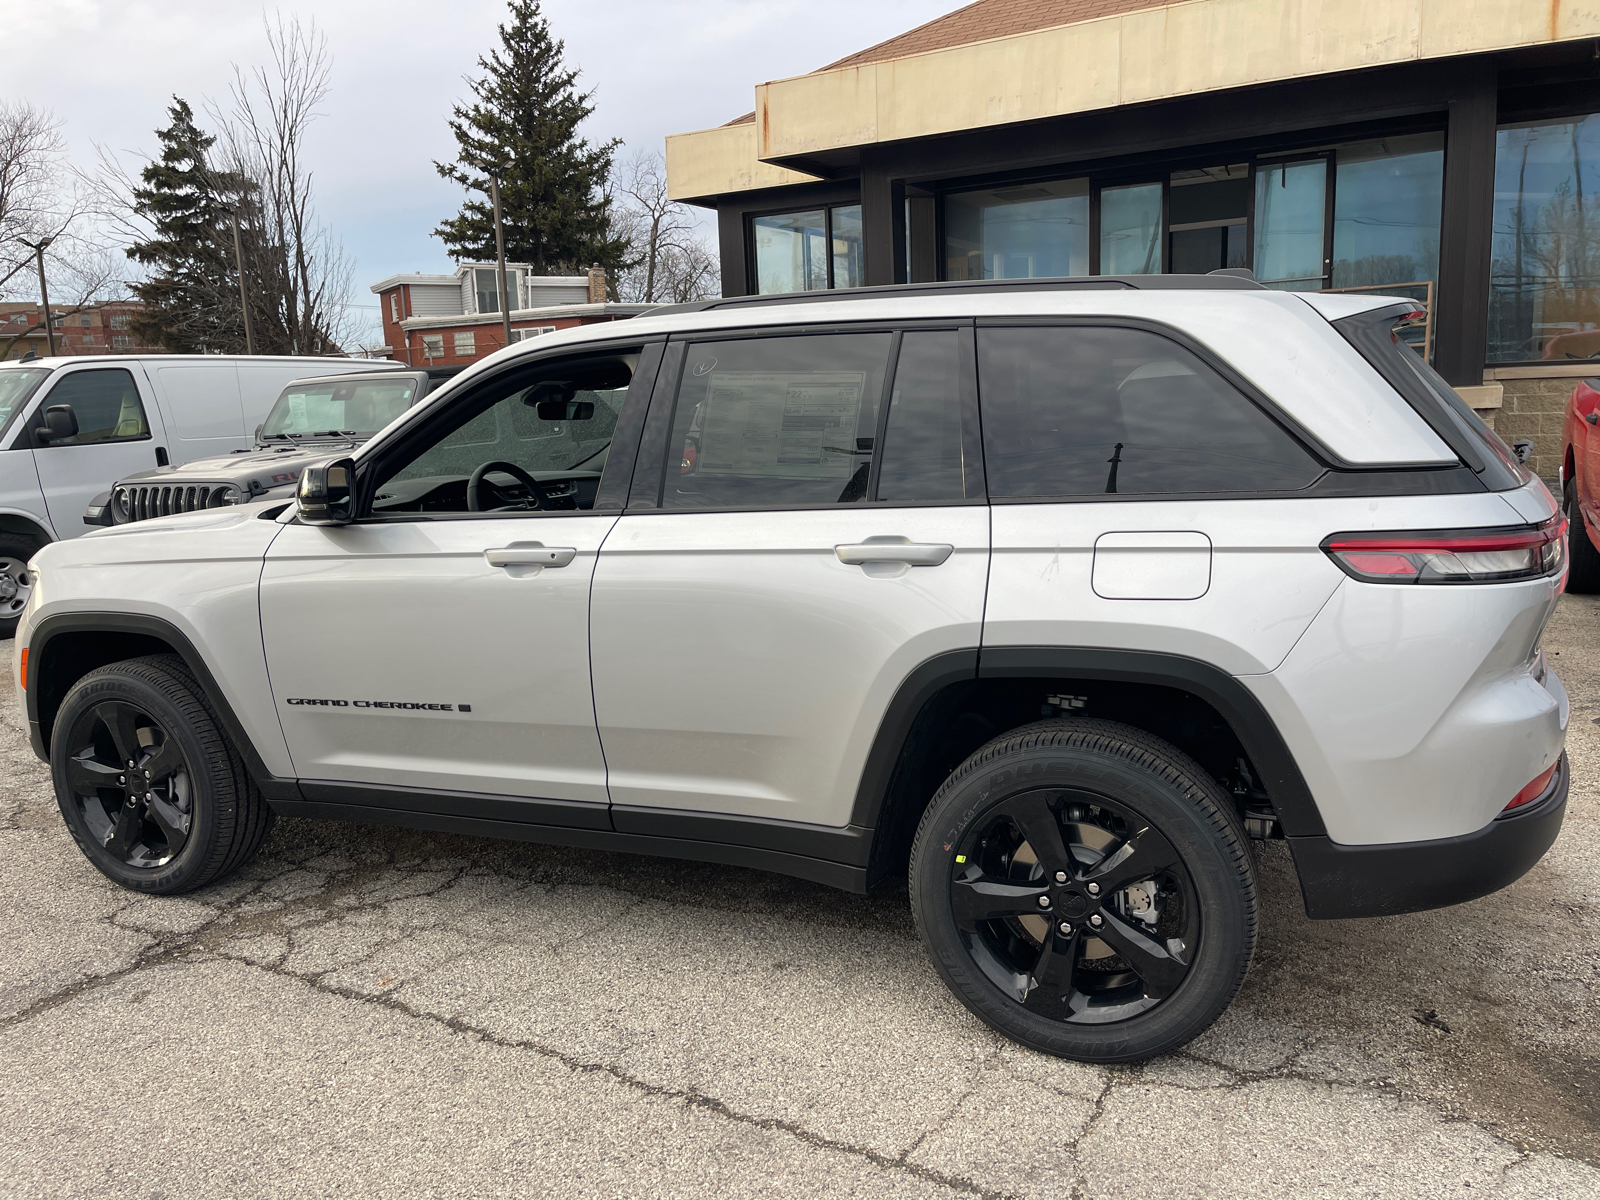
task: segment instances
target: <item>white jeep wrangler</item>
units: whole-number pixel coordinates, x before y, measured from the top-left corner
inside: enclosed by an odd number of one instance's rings
[[[1191,1040],[1231,1001],[1248,967],[1258,922],[1252,838],[1287,838],[1311,917],[1396,914],[1479,897],[1521,876],[1550,847],[1565,813],[1567,699],[1538,642],[1564,582],[1564,524],[1551,497],[1401,338],[1411,301],[1282,293],[1233,277],[1150,277],[918,286],[708,302],[511,346],[453,380],[347,459],[306,469],[296,499],[145,520],[44,548],[16,641],[34,747],[51,765],[65,823],[95,867],[128,888],[162,895],[200,887],[255,852],[275,813],[385,823],[759,867],[858,891],[908,874],[912,914],[937,970],[978,1017],[1030,1047],[1100,1063],[1141,1059]]]

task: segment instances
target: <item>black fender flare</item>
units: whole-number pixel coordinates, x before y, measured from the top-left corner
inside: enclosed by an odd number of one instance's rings
[[[104,634],[144,636],[163,643],[183,660],[232,743],[241,755],[254,781],[267,799],[302,799],[296,781],[278,778],[269,771],[205,661],[186,634],[169,621],[152,615],[114,612],[86,612],[49,615],[31,628],[28,646],[28,686],[24,694],[31,746],[38,757],[49,762],[49,733],[41,713],[42,694],[53,662],[52,644],[67,634]]]
[[[946,685],[966,680],[1036,677],[1099,680],[1157,685],[1188,692],[1211,705],[1238,737],[1271,799],[1286,837],[1325,836],[1327,831],[1309,788],[1278,728],[1257,698],[1240,681],[1213,664],[1181,655],[1118,649],[1021,646],[950,651],[927,660],[906,677],[887,708],[864,766],[852,811],[851,825],[876,829],[901,748],[923,706]]]

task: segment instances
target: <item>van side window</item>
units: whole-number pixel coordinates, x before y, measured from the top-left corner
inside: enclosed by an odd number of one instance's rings
[[[694,343],[687,348],[668,447],[662,505],[666,509],[819,507],[866,502],[878,410],[892,339],[889,332],[758,337]]]
[[[126,369],[95,369],[69,373],[59,380],[42,400],[42,409],[57,405],[70,405],[74,410],[79,432],[75,437],[53,440],[52,446],[146,439],[151,435],[136,383]]]
[[[985,462],[990,496],[996,499],[1170,493],[1278,492],[1302,489],[1316,480],[1324,468],[1279,425],[1197,356],[1168,338],[1146,330],[1076,326],[979,329],[978,358]]]

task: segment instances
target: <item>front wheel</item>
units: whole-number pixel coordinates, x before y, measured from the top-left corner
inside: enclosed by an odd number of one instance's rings
[[[1124,724],[1076,718],[1038,723],[1002,736],[976,752],[941,787],[923,817],[912,852],[910,887],[916,925],[937,969],[962,1003],[993,1028],[1025,1045],[1057,1056],[1099,1063],[1136,1062],[1180,1047],[1205,1030],[1230,1003],[1248,970],[1258,920],[1253,857],[1231,800],[1193,760],[1162,740]]]
[[[1568,479],[1563,487],[1563,505],[1568,524],[1569,569],[1567,591],[1580,594],[1600,593],[1600,554],[1588,532],[1578,503],[1575,480]]]

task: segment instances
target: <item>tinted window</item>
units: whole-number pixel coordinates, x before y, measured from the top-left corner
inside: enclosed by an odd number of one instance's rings
[[[951,330],[906,333],[903,337],[892,386],[877,492],[879,501],[905,503],[962,500],[967,493],[963,447],[960,345],[961,333]],[[982,495],[981,476],[974,470],[971,494]]]
[[[1323,470],[1286,432],[1196,356],[1167,338],[1140,330],[1082,327],[980,328],[978,357],[985,460],[990,495],[1005,498],[1087,495],[1294,490],[1309,485]]]
[[[697,343],[688,347],[671,432],[663,498],[665,508],[820,506],[865,501],[879,401],[892,337],[885,333],[774,337]]]
[[[62,377],[44,398],[42,406],[71,405],[76,416],[79,432],[75,437],[57,439],[51,442],[52,446],[93,443],[148,438],[150,433],[136,384],[131,374],[125,369],[101,369],[73,372]],[[38,424],[43,423],[41,412]]]

